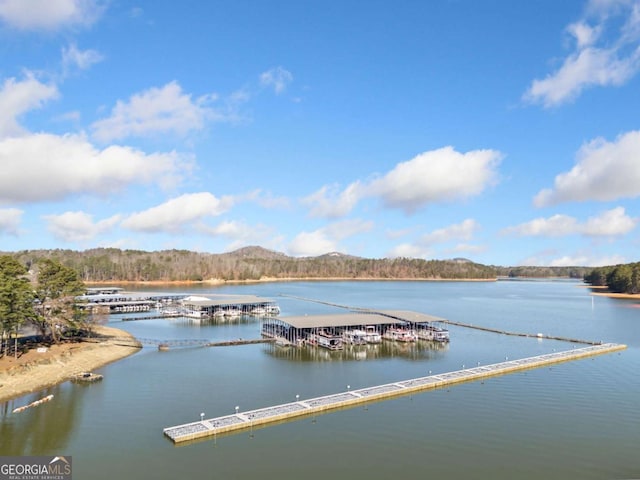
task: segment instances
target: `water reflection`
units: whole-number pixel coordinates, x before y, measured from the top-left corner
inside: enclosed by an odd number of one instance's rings
[[[398,357],[410,360],[416,360],[434,359],[444,354],[450,348],[448,343],[424,341],[408,342],[395,342],[385,341],[378,344],[352,345],[345,345],[344,350],[328,350],[324,348],[312,346],[298,347],[289,346],[285,347],[272,344],[265,344],[264,351],[277,358],[295,361],[307,361],[311,362],[320,361],[358,361]]]
[[[82,387],[67,383],[49,388],[5,403],[0,406],[0,435],[1,443],[0,454],[5,455],[41,455],[45,453],[56,454],[64,451],[74,430],[82,409],[83,396],[79,391]],[[30,403],[49,395],[55,395],[51,401],[28,409],[19,413],[12,413],[13,409]]]
[[[177,317],[171,318],[174,322],[182,325],[195,326],[213,326],[238,325],[259,324],[263,318],[257,316],[244,314],[233,317],[214,317],[216,316],[199,318],[183,317]]]
[[[598,297],[593,304],[586,290],[558,282],[427,283],[411,282],[294,282],[201,289],[207,291],[275,297],[281,292],[304,298],[323,298],[337,303],[365,305],[380,309],[401,307],[457,321],[501,329],[616,341],[630,346],[622,353],[545,368],[368,405],[368,410],[355,408],[300,422],[292,422],[248,433],[176,448],[162,435],[162,427],[199,419],[202,411],[209,417],[233,413],[237,404],[244,410],[291,402],[300,394],[300,399],[376,385],[460,369],[463,364],[471,366],[541,354],[573,346],[550,341],[499,335],[452,326],[451,345],[383,343],[372,349],[347,348],[343,351],[283,349],[264,344],[239,347],[176,349],[165,354],[150,349],[104,368],[109,381],[83,388],[67,384],[18,401],[0,411],[0,454],[73,454],[77,479],[110,480],[115,477],[166,480],[178,478],[291,478],[303,474],[306,479],[349,478],[386,479],[401,475],[409,478],[438,477],[449,479],[491,478],[496,480],[518,478],[572,479],[637,478],[640,471],[637,450],[640,439],[640,383],[637,378],[640,367],[640,311],[629,304]],[[162,319],[123,323],[112,317],[110,323],[143,338],[220,340],[259,337],[260,327],[250,319],[199,328],[180,320]],[[335,313],[329,307],[282,298],[287,315]],[[10,410],[49,393],[57,395],[53,401],[16,416]],[[63,395],[77,395],[76,403]]]

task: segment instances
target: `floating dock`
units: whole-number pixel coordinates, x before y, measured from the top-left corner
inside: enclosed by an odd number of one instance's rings
[[[441,387],[505,374],[617,351],[625,349],[626,345],[610,343],[580,348],[471,368],[355,390],[263,408],[210,419],[204,419],[196,422],[165,428],[163,433],[176,444],[225,433],[243,430],[262,425],[278,422],[327,411],[390,398]]]

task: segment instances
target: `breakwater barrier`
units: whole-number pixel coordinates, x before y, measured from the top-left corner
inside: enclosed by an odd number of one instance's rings
[[[555,340],[588,345],[597,345],[603,342],[571,338],[546,334],[538,333],[516,332],[497,329],[456,321],[445,319],[439,319],[438,321],[444,324],[448,324],[471,329],[504,335],[512,336],[547,339]],[[285,294],[281,294],[281,296],[298,300],[326,305],[338,308],[345,309],[357,312],[376,312],[376,309],[365,308],[340,304],[309,298]]]
[[[338,393],[316,398],[306,399],[284,404],[243,412],[239,412],[237,406],[234,414],[204,420],[204,413],[200,421],[169,427],[163,430],[164,435],[177,444],[226,433],[230,433],[316,414],[324,413],[335,409],[346,408],[369,402],[377,401],[476,380],[545,366],[618,351],[625,349],[627,345],[611,343],[606,343],[530,357],[481,366],[397,382]]]
[[[241,338],[217,341],[213,341],[205,339],[155,339],[135,337],[116,337],[110,340],[116,345],[129,346],[139,348],[145,346],[154,346],[158,347],[163,346],[163,350],[174,348],[203,347],[213,347],[230,346],[247,345],[267,343],[275,343],[277,339],[269,338],[247,339]],[[98,344],[99,340],[93,340]]]
[[[450,320],[443,320],[443,323],[487,332],[500,334],[504,335],[534,338],[547,339],[590,345],[600,345],[602,342],[579,339],[538,333],[524,333],[508,331],[486,327]]]

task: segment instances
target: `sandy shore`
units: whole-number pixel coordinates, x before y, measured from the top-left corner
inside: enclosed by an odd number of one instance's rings
[[[606,286],[597,286],[585,285],[585,288],[589,288],[591,290],[591,294],[597,296],[605,296],[611,298],[625,299],[640,300],[640,294],[636,294],[614,293],[609,291]]]
[[[78,373],[91,371],[137,352],[140,348],[133,346],[135,342],[132,336],[127,332],[110,327],[100,326],[95,328],[95,333],[99,340],[95,342],[85,342],[57,345],[53,345],[44,352],[39,352],[32,350],[17,359],[10,357],[3,357],[0,361],[0,402],[4,402],[69,380]]]
[[[626,294],[622,293],[600,292],[592,292],[592,295],[599,296],[605,296],[610,298],[627,299],[631,299],[640,300],[640,294]]]

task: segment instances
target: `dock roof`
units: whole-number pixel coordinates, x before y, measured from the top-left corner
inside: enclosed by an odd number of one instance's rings
[[[204,307],[239,305],[250,305],[257,304],[274,303],[273,299],[251,295],[233,295],[211,294],[185,297],[182,301],[183,304]]]
[[[362,311],[334,314],[310,315],[283,317],[279,317],[280,321],[284,322],[297,329],[329,327],[342,327],[376,325],[387,325],[392,324],[401,325],[407,322],[420,323],[443,321],[445,319],[417,312],[396,310],[367,311]]]

